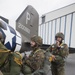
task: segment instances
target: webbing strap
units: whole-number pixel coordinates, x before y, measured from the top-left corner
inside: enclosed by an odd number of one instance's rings
[[[10,52],[10,50],[1,50],[0,48],[0,52]]]

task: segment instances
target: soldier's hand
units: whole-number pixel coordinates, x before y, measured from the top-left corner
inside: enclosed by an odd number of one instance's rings
[[[54,59],[56,59],[54,55],[51,55],[49,58],[50,63],[51,62],[56,60]]]
[[[52,57],[52,61],[55,61],[56,58],[55,55],[50,56]]]
[[[60,47],[60,43],[61,42],[57,41],[56,42],[57,47]]]
[[[27,64],[30,64],[30,61],[28,60],[27,59],[25,63]]]

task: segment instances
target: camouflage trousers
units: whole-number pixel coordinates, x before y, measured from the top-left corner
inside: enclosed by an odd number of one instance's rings
[[[52,75],[65,75],[65,71],[64,66],[60,66],[58,67],[54,65],[51,65],[51,69]]]

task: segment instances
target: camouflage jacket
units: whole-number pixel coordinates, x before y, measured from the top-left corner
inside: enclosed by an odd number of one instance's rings
[[[56,44],[51,45],[47,50],[48,51],[53,55],[55,55],[56,58],[55,61],[52,61],[59,64],[66,62],[64,61],[66,57],[67,57],[69,53],[69,49],[67,45],[67,44],[62,43],[60,46],[60,48],[58,48]]]
[[[35,70],[42,68],[44,61],[45,55],[44,54],[44,50],[43,50],[39,48],[35,49],[37,50],[31,52],[31,54],[30,54],[28,59],[26,61],[27,65],[31,67],[34,71]]]

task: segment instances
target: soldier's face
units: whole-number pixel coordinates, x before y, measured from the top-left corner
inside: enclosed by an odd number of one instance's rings
[[[30,42],[32,48],[33,47],[34,47],[36,43],[33,41]]]
[[[57,37],[56,41],[57,41],[61,42],[62,40],[62,38],[61,37]]]

